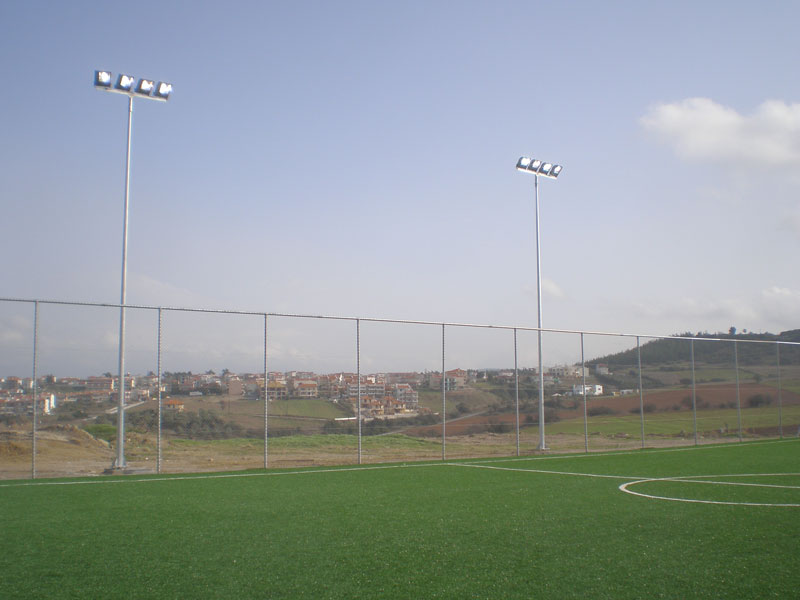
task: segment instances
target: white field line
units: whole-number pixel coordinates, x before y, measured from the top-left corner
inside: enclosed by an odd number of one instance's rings
[[[705,480],[706,477],[724,478],[747,477],[771,477],[800,476],[800,473],[765,473],[763,474],[735,474],[708,476],[686,476],[655,479],[651,481],[676,481],[684,483],[693,483],[714,485],[773,488],[788,489],[800,489],[800,486],[792,485],[762,484],[764,483],[751,483]]]
[[[624,480],[643,479],[639,477],[635,477],[618,475],[598,474],[558,471],[550,470],[494,466],[482,464],[466,463],[451,463],[452,466],[456,466],[470,468],[494,470],[520,472],[548,474],[597,478],[620,479]]]
[[[549,474],[595,478],[621,479],[628,480],[627,485],[646,482],[669,481],[715,485],[720,485],[773,488],[792,489],[800,489],[800,486],[753,483],[710,481],[705,479],[712,478],[758,477],[800,476],[800,473],[773,473],[710,475],[678,476],[657,478],[647,478],[618,475],[598,474],[535,469],[531,469],[472,464],[468,463],[451,463],[451,466],[469,467],[482,469]]]
[[[796,508],[800,507],[800,503],[765,503],[721,501],[682,498],[676,497],[660,496],[633,491],[630,487],[638,484],[665,481],[671,481],[683,483],[702,483],[720,485],[734,485],[790,489],[800,489],[800,486],[790,486],[766,484],[750,484],[734,482],[712,481],[699,481],[695,479],[702,476],[667,478],[643,479],[622,484],[617,489],[629,494],[649,499],[701,504],[770,507],[789,507]],[[704,477],[753,477],[776,476],[796,476],[800,474],[796,473],[758,474],[737,474],[708,476]]]
[[[600,452],[596,453],[567,454],[555,456],[538,456],[497,458],[469,461],[469,464],[479,465],[500,462],[516,462],[587,458],[610,457],[619,456],[696,451],[735,448],[744,448],[752,446],[779,443],[791,443],[796,440],[773,440],[749,442],[733,442],[716,445],[703,445],[672,448],[650,449],[638,449],[623,451]]]
[[[669,452],[710,450],[718,448],[743,448],[742,443],[733,443],[721,445],[694,446],[652,450],[638,450],[607,453],[585,454],[569,454],[556,456],[508,457],[461,463],[446,462],[402,463],[388,465],[343,467],[323,469],[312,469],[296,471],[274,471],[251,473],[232,473],[199,475],[169,476],[138,478],[125,477],[117,479],[107,479],[103,478],[68,481],[34,481],[7,483],[0,483],[0,488],[9,487],[76,485],[96,485],[120,483],[140,483],[153,482],[240,478],[266,477],[288,475],[298,475],[406,468],[453,466],[483,468],[490,468],[500,470],[557,474],[601,478],[609,478],[644,481],[653,479],[626,476],[569,472],[503,467],[492,467],[487,465],[498,462],[517,462],[605,457],[662,453]],[[744,446],[780,443],[787,443],[787,440],[771,440],[759,442],[745,442]],[[705,477],[714,477],[719,475],[711,475]]]
[[[711,485],[726,485],[773,488],[790,489],[800,489],[800,486],[794,486],[767,484],[760,484],[733,482],[707,481],[699,479],[718,478],[746,477],[798,476],[800,473],[779,473],[765,474],[761,473],[751,474],[704,475],[680,477],[648,478],[635,478],[628,476],[582,473],[535,469],[531,469],[460,463],[453,463],[453,466],[469,467],[481,469],[561,475],[593,478],[624,479],[629,481],[618,486],[619,490],[629,494],[655,500],[665,500],[694,503],[747,506],[784,507],[800,507],[800,504],[792,503],[760,503],[700,500],[652,495],[637,492],[630,490],[629,486],[643,483],[665,481],[688,483],[703,483]]]
[[[252,473],[233,473],[179,476],[169,476],[138,478],[124,477],[117,479],[92,479],[69,481],[57,481],[0,483],[0,488],[7,487],[79,485],[96,485],[122,483],[140,483],[197,480],[265,477],[291,475],[299,475],[331,473],[406,468],[452,466],[451,463],[435,462],[437,463],[404,463],[393,465],[363,466],[320,469],[312,469],[297,471],[275,471]]]

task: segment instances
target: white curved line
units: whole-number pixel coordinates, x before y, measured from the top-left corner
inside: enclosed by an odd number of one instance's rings
[[[633,491],[629,487],[637,484],[653,482],[666,481],[693,483],[702,483],[722,485],[745,485],[761,487],[773,487],[791,489],[799,489],[795,486],[781,486],[766,484],[745,484],[730,482],[698,481],[697,479],[703,477],[740,477],[773,476],[796,476],[798,473],[779,473],[775,474],[748,474],[692,476],[682,477],[639,479],[622,484],[617,488],[622,492],[649,499],[691,503],[721,505],[780,507],[800,507],[800,503],[765,503],[722,501],[680,498],[664,496],[659,496]]]

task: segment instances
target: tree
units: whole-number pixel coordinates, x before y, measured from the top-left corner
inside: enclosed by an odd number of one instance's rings
[[[734,336],[736,335],[736,331],[737,331],[736,327],[732,326],[729,329],[729,335]]]

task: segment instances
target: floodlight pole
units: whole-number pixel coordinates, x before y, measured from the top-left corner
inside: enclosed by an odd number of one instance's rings
[[[120,310],[119,331],[118,393],[117,436],[117,454],[115,468],[122,469],[126,467],[124,448],[124,432],[125,378],[124,362],[125,356],[125,318],[127,263],[127,248],[130,180],[131,146],[133,96],[128,96],[128,111],[126,157],[123,228],[122,253]]]
[[[538,365],[539,419],[539,450],[546,450],[544,427],[544,384],[542,342],[542,290],[541,267],[540,234],[540,208],[538,186],[538,179],[539,175],[554,179],[558,178],[563,166],[524,156],[517,161],[517,170],[534,175],[535,199],[535,223],[536,245],[537,281],[538,335]]]
[[[538,450],[546,450],[544,424],[544,386],[542,344],[542,294],[541,271],[540,232],[540,208],[538,186],[538,175],[534,174],[535,200],[535,222],[536,244],[537,266],[537,279],[538,335],[538,368],[539,422],[539,441]]]
[[[126,465],[124,449],[125,399],[125,327],[127,263],[127,247],[130,179],[132,123],[133,99],[137,97],[167,102],[172,90],[172,85],[163,81],[156,84],[153,80],[140,79],[138,85],[134,87],[134,78],[120,73],[116,85],[112,85],[112,74],[107,71],[95,71],[94,85],[96,89],[122,94],[128,97],[128,109],[124,205],[122,252],[119,341],[117,424],[117,456],[111,468],[124,469]]]

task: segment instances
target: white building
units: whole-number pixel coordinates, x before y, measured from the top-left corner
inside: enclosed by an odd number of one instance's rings
[[[576,396],[580,396],[584,395],[584,393],[588,396],[599,396],[603,394],[603,385],[594,385],[588,384],[584,386],[579,384],[577,384],[572,386],[572,395]]]

